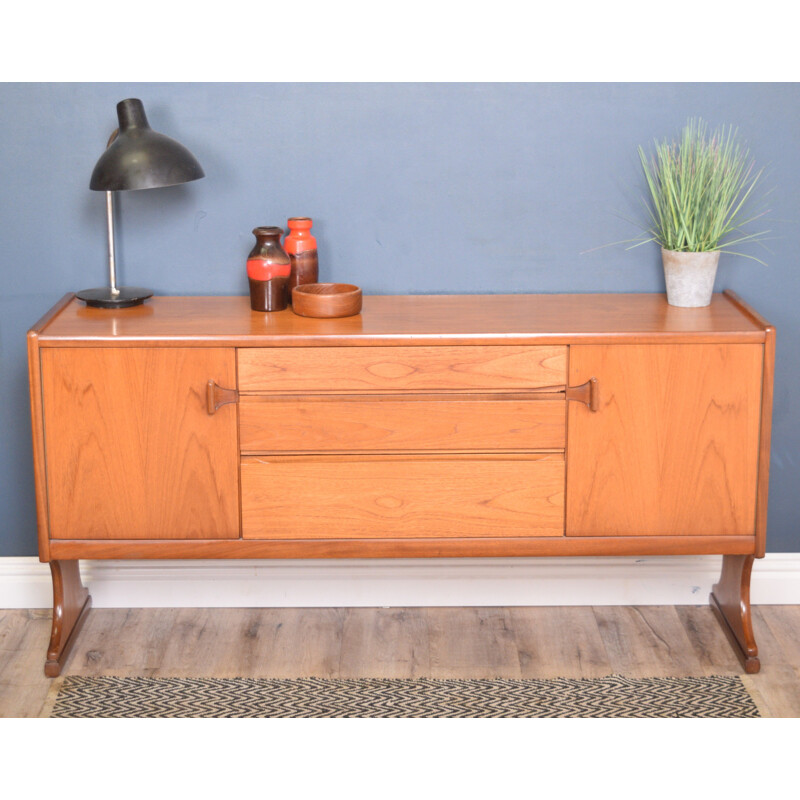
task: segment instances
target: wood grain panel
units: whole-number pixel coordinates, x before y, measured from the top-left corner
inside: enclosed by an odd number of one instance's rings
[[[115,541],[111,540],[80,541],[54,540],[51,544],[52,558],[109,559],[134,558],[140,559],[311,558],[358,558],[529,557],[602,555],[609,556],[633,556],[690,554],[747,554],[755,552],[755,536],[675,536],[579,537],[534,535],[530,536],[451,538],[319,539],[260,539],[172,541],[140,540]]]
[[[437,390],[452,391],[522,389],[564,385],[566,378],[566,346],[515,347],[438,346],[434,347],[354,348],[261,348],[241,349],[238,358],[239,390],[245,392],[279,392]]]
[[[238,460],[235,406],[225,406],[210,417],[205,406],[207,380],[212,379],[225,387],[235,384],[235,357],[233,349],[119,349],[115,348],[65,349],[41,351],[46,447],[46,465],[51,538],[58,539],[94,539],[225,538],[238,536]]]
[[[763,327],[746,315],[729,298],[716,293],[707,308],[687,309],[669,306],[663,293],[651,294],[506,295],[364,296],[362,314],[340,319],[305,319],[288,310],[266,314],[250,310],[248,297],[155,297],[138,307],[116,310],[88,308],[76,299],[45,328],[42,346],[95,346],[105,341],[116,346],[305,346],[419,346],[463,344],[482,345],[560,344],[621,341],[636,342],[695,341],[763,341]]]
[[[74,299],[74,293],[67,293],[36,322],[27,333],[27,345],[30,400],[32,431],[33,458],[37,519],[39,559],[44,562],[49,561],[49,523],[47,505],[45,460],[45,446],[41,378],[41,366],[39,344],[39,335]]]
[[[758,543],[756,557],[764,557],[766,552],[767,513],[768,505],[772,420],[775,364],[776,332],[774,328],[770,327],[766,329],[766,340],[764,346],[764,366],[762,379],[760,445],[756,509],[756,532]]]
[[[756,508],[756,525],[757,547],[755,555],[759,558],[764,557],[766,550],[766,537],[772,418],[775,361],[776,329],[766,319],[731,290],[725,290],[724,296],[749,319],[763,329],[765,335],[764,348],[764,360],[762,381],[761,421],[758,482]]]
[[[520,536],[563,536],[564,456],[506,456],[474,457],[327,456],[291,457],[244,457],[241,466],[243,539],[296,539],[409,537]]]
[[[408,450],[427,451],[459,450],[464,451],[500,451],[564,449],[566,418],[565,402],[562,394],[561,399],[543,400],[472,400],[467,396],[420,400],[410,396],[408,400],[388,399],[376,395],[373,399],[349,399],[345,397],[306,397],[298,399],[243,396],[240,405],[240,444],[242,452],[339,452]]]
[[[763,346],[762,345],[647,345],[575,346],[570,350],[570,384],[598,377],[601,407],[595,414],[579,403],[568,404],[567,534],[572,536],[689,535],[752,535],[755,531],[756,485],[758,466]]]

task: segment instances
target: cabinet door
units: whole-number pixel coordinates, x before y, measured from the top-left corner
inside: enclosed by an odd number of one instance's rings
[[[66,348],[41,350],[48,505],[51,537],[59,539],[177,539],[230,538],[239,536],[237,427],[235,405],[226,405],[210,416],[206,404],[206,389],[209,379],[224,387],[235,387],[235,352],[226,348]]]
[[[657,535],[754,535],[763,347],[757,344],[666,344],[662,345],[592,345],[571,347],[569,357],[570,386],[580,385],[592,377],[598,378],[599,407],[596,413],[578,402],[568,402],[567,497],[566,534],[576,536]]]

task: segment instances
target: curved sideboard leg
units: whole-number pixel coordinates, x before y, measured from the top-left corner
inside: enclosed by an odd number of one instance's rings
[[[78,560],[55,560],[50,562],[54,593],[52,631],[44,670],[47,677],[57,677],[76,639],[91,606],[91,598],[87,588],[82,585]]]
[[[724,555],[720,581],[713,586],[709,601],[712,608],[747,673],[757,673],[760,668],[760,663],[752,625],[750,601],[750,579],[754,559],[754,555]]]

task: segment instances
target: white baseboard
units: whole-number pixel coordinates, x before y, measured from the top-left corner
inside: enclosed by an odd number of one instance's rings
[[[84,582],[90,589],[95,607],[361,607],[390,606],[685,605],[706,604],[711,585],[718,580],[722,556],[675,556],[667,557],[600,557],[493,559],[318,560],[101,561],[80,562]],[[0,558],[0,608],[45,608],[53,605],[49,567],[34,557],[12,558]],[[754,604],[800,604],[800,553],[775,553],[755,562],[750,597]]]

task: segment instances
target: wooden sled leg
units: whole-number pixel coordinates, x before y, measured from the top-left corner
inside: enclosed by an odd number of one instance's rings
[[[91,598],[87,589],[82,585],[78,560],[55,560],[50,562],[54,596],[52,630],[44,671],[47,677],[57,677],[69,654],[91,606]]]
[[[710,605],[747,673],[757,673],[760,668],[758,650],[753,633],[750,602],[750,579],[754,559],[754,555],[724,555],[720,581],[713,586],[709,599]]]

